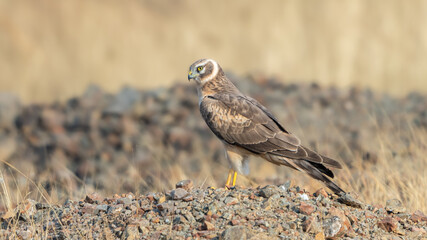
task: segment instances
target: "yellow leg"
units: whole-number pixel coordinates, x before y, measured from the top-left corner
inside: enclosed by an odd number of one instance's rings
[[[225,185],[225,186],[227,189],[230,185],[231,178],[234,171],[235,170],[230,169],[229,172],[226,184]]]
[[[232,187],[234,187],[236,183],[237,176],[237,172],[235,171],[234,170],[233,182],[232,183]]]

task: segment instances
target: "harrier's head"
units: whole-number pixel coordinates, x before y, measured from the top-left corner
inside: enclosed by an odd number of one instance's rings
[[[203,84],[215,78],[218,74],[222,72],[221,68],[216,61],[215,61],[211,59],[200,59],[192,64],[189,69],[188,78],[188,80],[194,79],[198,84]]]

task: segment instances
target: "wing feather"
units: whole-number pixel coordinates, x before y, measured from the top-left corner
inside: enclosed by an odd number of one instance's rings
[[[323,156],[302,146],[300,140],[284,128],[273,115],[267,109],[254,99],[242,95],[224,94],[217,94],[204,98],[200,104],[200,109],[202,116],[209,127],[217,137],[229,144],[239,146],[251,152],[262,154],[269,154],[295,160],[305,160],[311,162],[315,167],[324,164],[331,167],[341,168],[341,166],[337,161]],[[327,175],[331,175],[324,167],[321,171]]]
[[[297,151],[300,140],[288,132],[279,124],[272,114],[267,111],[266,108],[254,100],[243,96],[226,94],[219,94],[205,98],[201,101],[200,110],[202,115],[207,124],[214,133],[214,134],[227,143],[240,146],[252,152],[261,153],[265,153],[281,149],[291,151]]]

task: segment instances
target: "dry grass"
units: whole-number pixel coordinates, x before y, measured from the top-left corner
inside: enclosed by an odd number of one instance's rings
[[[420,210],[427,213],[427,189],[425,184],[427,180],[427,164],[425,156],[427,155],[427,130],[418,130],[406,133],[389,133],[379,132],[370,144],[374,146],[379,146],[377,157],[371,161],[364,159],[355,152],[351,167],[345,167],[342,171],[337,171],[336,182],[348,191],[355,193],[365,202],[372,205],[379,204],[384,206],[386,200],[396,198],[401,200],[410,211]],[[173,188],[175,183],[183,179],[194,179],[196,187],[205,187],[210,186],[223,187],[228,170],[224,161],[203,161],[198,172],[188,171],[178,156],[168,156],[168,149],[159,149],[157,158],[155,169],[148,178],[142,178],[135,165],[135,172],[128,172],[128,178],[118,177],[115,185],[101,190],[89,186],[81,188],[78,192],[64,192],[55,190],[67,188],[61,185],[67,182],[59,182],[55,179],[49,179],[49,176],[39,177],[36,183],[32,181],[30,177],[13,166],[6,164],[8,173],[2,176],[2,188],[1,195],[2,205],[8,207],[2,211],[10,210],[23,200],[30,197],[39,201],[55,204],[63,202],[67,199],[82,199],[88,192],[97,191],[106,196],[124,192],[120,186],[128,186],[132,184],[133,192],[140,193],[140,189],[148,189],[152,191],[163,191]],[[282,167],[278,171],[276,166],[261,160],[252,159],[250,164],[252,171],[248,177],[239,176],[238,185],[245,187],[269,184],[281,184],[290,179],[293,185],[298,185],[311,192],[313,192],[324,185],[308,177],[304,174]],[[51,184],[49,194],[42,186],[42,182]],[[164,159],[173,157],[177,160],[173,163]],[[133,164],[131,160],[128,164]]]
[[[123,85],[150,87],[169,84],[173,81],[185,81],[187,67],[197,58],[208,57],[216,59],[227,69],[231,69],[238,74],[260,72],[269,75],[275,75],[287,80],[317,81],[323,84],[370,86],[381,91],[402,94],[414,89],[426,92],[427,57],[427,2],[421,0],[408,3],[399,0],[379,1],[318,1],[314,0],[298,1],[271,0],[266,2],[249,1],[166,1],[146,0],[142,1],[84,0],[65,1],[47,0],[2,0],[0,6],[0,90],[17,93],[26,102],[65,99],[82,92],[88,84],[95,83],[110,91],[116,90]]]

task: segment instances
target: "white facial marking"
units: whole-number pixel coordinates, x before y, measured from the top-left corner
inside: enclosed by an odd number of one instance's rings
[[[202,81],[200,82],[203,84],[213,79],[217,74],[219,70],[218,63],[215,61],[211,59],[207,59],[200,64],[201,65],[205,65],[209,62],[211,62],[214,68],[213,69],[212,73],[206,78]]]

